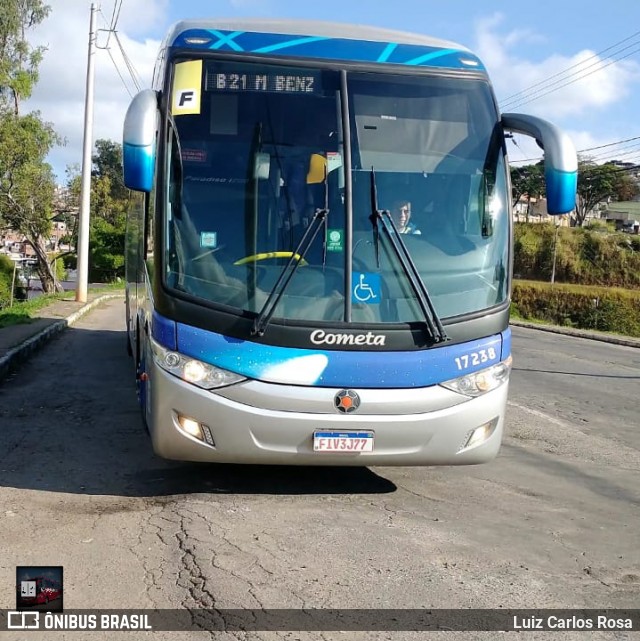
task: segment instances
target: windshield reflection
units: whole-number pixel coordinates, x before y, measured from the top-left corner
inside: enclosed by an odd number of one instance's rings
[[[309,321],[342,321],[345,315],[345,260],[352,254],[353,289],[348,295],[352,322],[425,322],[424,305],[390,238],[380,238],[377,258],[371,229],[370,170],[375,167],[380,208],[391,212],[411,262],[427,288],[437,316],[445,318],[492,307],[506,300],[508,213],[503,141],[496,133],[497,112],[488,86],[479,80],[348,73],[350,141],[342,140],[340,72],[208,60],[202,67],[202,96],[195,112],[172,114],[166,146],[168,150],[164,261],[165,282],[170,287],[214,304],[264,316]],[[296,256],[302,239],[319,210],[328,210],[318,235],[300,260]],[[353,250],[345,245],[347,224],[345,171],[351,171],[353,208]],[[297,265],[271,309],[264,307],[288,264]],[[351,145],[352,167],[344,167],[345,145]]]

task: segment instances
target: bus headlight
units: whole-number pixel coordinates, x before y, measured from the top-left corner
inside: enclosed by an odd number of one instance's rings
[[[175,351],[166,349],[155,341],[151,340],[154,362],[164,370],[182,379],[203,389],[213,389],[228,386],[247,379],[239,375],[181,354]]]
[[[497,388],[508,380],[511,367],[512,359],[510,355],[507,359],[488,368],[472,373],[441,383],[440,385],[455,392],[472,397],[477,397],[493,390]]]

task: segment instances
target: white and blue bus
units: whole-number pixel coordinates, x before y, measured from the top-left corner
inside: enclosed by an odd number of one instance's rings
[[[509,310],[512,258],[510,187],[505,136],[515,132],[534,137],[544,149],[549,213],[562,214],[574,208],[577,164],[575,150],[567,136],[543,119],[517,114],[500,114],[482,61],[462,46],[425,36],[360,26],[285,20],[204,20],[178,22],[161,45],[152,87],[135,96],[125,117],[123,147],[125,184],[136,192],[127,230],[127,334],[136,363],[141,409],[157,455],[170,459],[218,462],[315,465],[449,465],[483,463],[497,455],[502,438],[511,360]]]

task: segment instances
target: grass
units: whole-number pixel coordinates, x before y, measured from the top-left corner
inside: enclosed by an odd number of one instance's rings
[[[624,296],[637,297],[639,293],[637,289],[631,289],[620,287],[614,287],[603,285],[588,285],[569,283],[557,283],[552,284],[548,282],[522,279],[513,279],[514,286],[531,286],[537,289],[546,291],[559,290],[563,292],[596,296],[605,292],[610,294],[614,293],[618,293]]]
[[[553,285],[547,282],[515,280],[513,290],[513,300],[511,308],[511,318],[537,323],[597,331],[635,337],[640,337],[640,291],[636,289],[629,289],[591,285],[557,283]]]
[[[54,302],[60,300],[73,300],[75,297],[75,291],[68,291],[63,293],[47,294],[25,301],[14,302],[13,306],[0,309],[0,329],[11,326],[30,323],[33,319],[38,317],[38,312]],[[115,291],[124,291],[124,282],[107,284],[99,288],[89,288],[89,293],[111,293]]]
[[[57,300],[73,299],[76,292],[70,291],[63,294],[47,294],[31,300],[14,302],[13,306],[0,310],[0,328],[13,325],[30,323],[38,311]]]

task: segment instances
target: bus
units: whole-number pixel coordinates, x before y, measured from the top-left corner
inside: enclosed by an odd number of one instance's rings
[[[460,45],[426,36],[363,26],[293,20],[199,20],[179,22],[170,30],[160,49],[151,87],[134,96],[126,114],[123,133],[123,179],[133,194],[126,235],[126,318],[128,349],[134,358],[141,413],[157,455],[174,460],[250,464],[386,466],[477,464],[497,456],[503,433],[511,359],[509,311],[513,253],[510,181],[505,138],[517,133],[533,137],[544,150],[548,213],[565,214],[574,208],[577,176],[576,150],[567,135],[546,120],[522,114],[500,113],[485,67],[477,56]]]
[[[62,587],[61,583],[48,577],[38,576],[23,580],[17,588],[18,597],[18,601],[22,606],[33,605],[47,604],[62,597]]]

